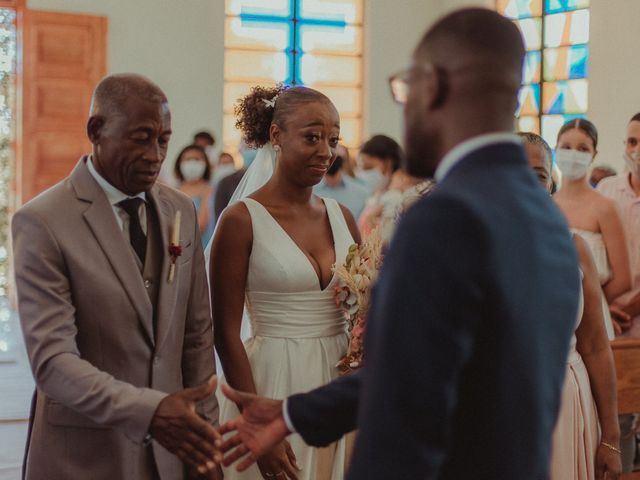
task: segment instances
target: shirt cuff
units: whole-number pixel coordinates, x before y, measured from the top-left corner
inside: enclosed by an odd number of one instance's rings
[[[297,433],[297,430],[296,430],[290,417],[288,411],[288,400],[286,397],[283,401],[282,406],[282,412],[284,420],[285,423],[288,429],[291,433]]]

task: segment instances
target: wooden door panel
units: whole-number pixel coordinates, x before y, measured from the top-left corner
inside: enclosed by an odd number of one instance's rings
[[[86,123],[89,111],[91,94],[96,84],[106,73],[106,47],[107,21],[104,17],[26,10],[24,15],[23,74],[23,112],[22,131],[23,145],[22,160],[19,170],[18,189],[19,201],[24,202],[51,186],[69,174],[81,154],[90,152],[90,144],[86,136]]]

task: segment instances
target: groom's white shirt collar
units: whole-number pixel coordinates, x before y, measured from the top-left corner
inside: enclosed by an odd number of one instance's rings
[[[519,136],[513,133],[499,132],[497,133],[492,133],[476,136],[462,142],[447,153],[440,163],[436,170],[434,177],[437,182],[441,182],[455,165],[466,156],[472,152],[490,145],[504,143],[508,143],[523,144]]]

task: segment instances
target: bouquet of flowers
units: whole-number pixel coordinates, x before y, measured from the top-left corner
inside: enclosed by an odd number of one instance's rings
[[[362,366],[363,350],[363,337],[370,297],[370,290],[376,278],[382,263],[382,254],[383,242],[380,228],[375,228],[361,245],[354,244],[350,246],[349,251],[344,263],[334,265],[333,271],[338,280],[338,285],[335,290],[336,296],[336,304],[343,310],[348,323],[351,336],[347,353],[336,365],[341,374],[346,374]]]

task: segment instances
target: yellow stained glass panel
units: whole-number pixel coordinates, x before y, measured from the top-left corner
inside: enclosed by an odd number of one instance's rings
[[[258,52],[228,49],[225,53],[224,74],[225,81],[251,81],[256,83],[267,82],[282,82],[286,80],[288,71],[288,59],[284,52]]]
[[[332,87],[320,86],[317,89],[329,97],[337,109],[341,117],[341,119],[351,117],[351,118],[359,116],[362,110],[362,101],[359,88],[351,87]],[[314,88],[313,84],[308,86]]]
[[[281,51],[287,48],[289,40],[289,31],[290,27],[287,23],[246,22],[237,17],[227,17],[225,21],[225,48],[241,48],[259,50]]]
[[[363,18],[363,4],[362,0],[301,0],[300,5],[300,17],[303,18],[330,20],[343,20],[350,24],[356,23],[361,25]]]
[[[291,4],[290,0],[225,0],[226,7],[225,10],[226,15],[238,16],[242,13],[257,15],[286,16],[290,16],[291,14],[290,8]]]
[[[300,26],[300,39],[303,53],[326,54],[361,55],[363,48],[362,28],[355,26],[340,27],[338,28],[325,26],[307,25]]]
[[[517,127],[518,131],[525,132],[531,132],[535,133],[539,135],[540,131],[539,118],[536,116],[522,116],[517,121]]]
[[[300,73],[301,81],[306,85],[357,86],[361,85],[362,79],[361,63],[358,57],[321,56],[317,55],[302,55],[300,58]]]

